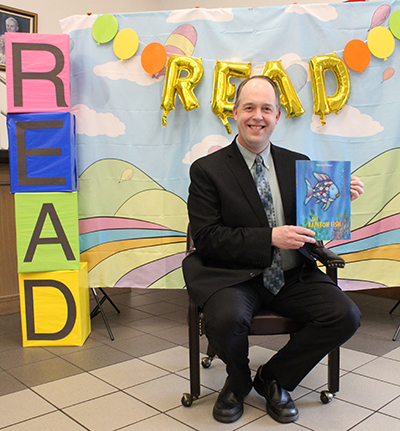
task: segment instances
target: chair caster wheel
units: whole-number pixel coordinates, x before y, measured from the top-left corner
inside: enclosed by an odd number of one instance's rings
[[[193,397],[192,395],[188,393],[184,393],[181,400],[182,405],[186,407],[190,407],[192,405],[193,401]]]
[[[320,395],[320,399],[323,404],[327,404],[331,402],[333,400],[334,394],[330,392],[325,390],[326,391],[322,391]]]
[[[211,366],[212,360],[210,357],[205,357],[201,359],[201,364],[203,368],[209,368]]]

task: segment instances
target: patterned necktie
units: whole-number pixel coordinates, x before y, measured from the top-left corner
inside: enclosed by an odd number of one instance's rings
[[[276,227],[276,219],[272,195],[269,183],[263,171],[263,158],[258,154],[255,159],[256,166],[255,183],[263,205],[269,223],[271,227]],[[273,254],[272,263],[270,267],[264,269],[263,274],[263,285],[275,295],[276,295],[284,284],[284,274],[282,266],[282,260],[279,248],[274,247]]]

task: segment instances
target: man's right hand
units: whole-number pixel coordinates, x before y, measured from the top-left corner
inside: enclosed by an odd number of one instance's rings
[[[316,244],[316,240],[312,237],[315,235],[315,232],[311,230],[304,227],[288,225],[272,228],[272,245],[282,249],[297,249],[303,246],[306,243]]]

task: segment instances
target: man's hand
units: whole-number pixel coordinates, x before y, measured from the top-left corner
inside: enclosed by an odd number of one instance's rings
[[[315,232],[311,230],[304,227],[288,225],[276,227],[272,229],[272,245],[282,249],[297,249],[303,246],[306,243],[316,244],[316,240],[312,237],[315,235]]]
[[[356,199],[363,193],[363,189],[364,185],[358,177],[354,176],[352,176],[351,179],[351,191],[350,189],[351,195],[351,201],[355,200]]]

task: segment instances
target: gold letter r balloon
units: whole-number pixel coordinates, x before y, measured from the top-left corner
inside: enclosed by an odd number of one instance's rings
[[[314,102],[314,113],[320,116],[321,125],[326,125],[325,116],[332,112],[336,113],[345,106],[350,94],[350,79],[348,70],[342,59],[334,55],[328,55],[315,57],[310,59],[310,70],[313,94]],[[327,96],[325,85],[325,71],[330,70],[334,73],[337,83],[337,88],[336,93],[332,96]]]
[[[175,108],[176,93],[178,93],[182,103],[187,112],[200,106],[193,90],[201,80],[203,75],[203,67],[200,59],[182,56],[171,55],[168,64],[165,79],[162,100],[161,109],[165,109],[162,120],[163,127],[166,127],[168,113]],[[185,69],[188,73],[188,76],[184,78],[179,78],[180,72]]]

